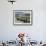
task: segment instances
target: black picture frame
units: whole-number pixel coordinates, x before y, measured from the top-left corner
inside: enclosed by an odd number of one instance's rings
[[[13,25],[24,25],[22,26],[27,25],[32,25],[33,23],[33,11],[31,10],[13,10]]]

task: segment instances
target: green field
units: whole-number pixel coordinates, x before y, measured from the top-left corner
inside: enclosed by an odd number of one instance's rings
[[[30,23],[30,16],[18,16],[16,17],[17,21],[23,21],[23,23]]]

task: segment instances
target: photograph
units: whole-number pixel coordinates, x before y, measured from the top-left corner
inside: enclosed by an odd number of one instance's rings
[[[32,24],[32,10],[14,10],[13,13],[13,24]]]

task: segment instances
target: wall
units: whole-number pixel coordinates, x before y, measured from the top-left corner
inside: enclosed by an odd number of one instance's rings
[[[31,38],[34,40],[38,40],[36,41],[44,40],[42,41],[46,40],[46,1],[44,0],[17,0],[16,3],[13,4],[13,5],[9,2],[6,0],[0,0],[0,40],[12,40],[10,39],[14,40],[15,40],[15,39],[17,36],[18,32],[25,32],[31,35]],[[33,25],[31,26],[14,26],[13,23],[13,10],[22,10],[20,9],[24,10],[22,9],[27,10],[31,10],[32,8],[33,12]]]

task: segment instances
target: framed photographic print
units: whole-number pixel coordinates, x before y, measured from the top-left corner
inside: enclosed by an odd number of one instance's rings
[[[22,25],[30,25],[28,24],[32,25],[32,10],[13,10],[13,24],[16,25],[16,24],[19,25],[17,24]]]

